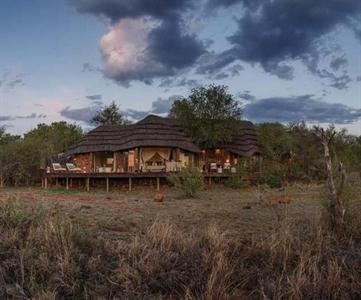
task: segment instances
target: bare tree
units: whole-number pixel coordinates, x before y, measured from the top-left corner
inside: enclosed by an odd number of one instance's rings
[[[337,133],[333,125],[326,130],[318,126],[314,126],[314,131],[315,135],[319,138],[323,146],[324,150],[324,156],[326,167],[327,175],[328,197],[328,204],[332,228],[343,226],[344,222],[345,210],[343,192],[346,180],[346,173],[342,162],[339,163],[340,183],[336,189],[336,186],[333,171],[333,167],[331,155],[330,150],[334,138]]]

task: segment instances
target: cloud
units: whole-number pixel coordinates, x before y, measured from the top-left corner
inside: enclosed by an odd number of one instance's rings
[[[241,99],[246,101],[247,102],[252,102],[256,100],[256,97],[253,95],[252,95],[250,91],[246,90],[245,91],[237,93],[236,97],[241,98]]]
[[[191,89],[197,87],[201,86],[201,84],[198,80],[194,79],[189,79],[185,77],[174,77],[170,78],[167,78],[162,80],[158,86],[161,87],[165,88],[176,87],[186,87]]]
[[[337,57],[333,58],[330,64],[330,66],[334,71],[338,71],[341,68],[347,66],[348,62],[348,60],[343,56],[341,57]]]
[[[12,115],[6,115],[0,116],[0,122],[11,121],[21,119],[37,119],[46,118],[47,115],[43,114],[31,113],[32,114],[22,116],[20,115],[10,116]]]
[[[108,18],[113,23],[117,23],[120,19],[129,18],[136,18],[146,16],[151,16],[160,19],[172,17],[182,11],[184,11],[194,6],[194,1],[188,0],[167,1],[161,0],[132,0],[134,1],[125,0],[68,0],[68,2],[75,6],[79,12],[92,14],[98,16]]]
[[[86,96],[86,98],[93,101],[96,100],[102,100],[103,96],[102,98],[102,95],[98,94],[93,94],[95,95],[90,95]]]
[[[76,121],[80,121],[89,124],[91,120],[100,109],[100,107],[95,105],[92,105],[94,106],[79,108],[75,108],[67,107],[63,109],[59,112],[61,116],[62,116],[68,119]]]
[[[127,0],[105,0],[101,1],[91,0],[70,0],[69,2],[77,8],[79,12],[92,14],[109,20],[109,30],[102,38],[100,42],[100,48],[104,64],[103,74],[107,77],[126,87],[134,80],[141,81],[147,84],[151,84],[154,78],[174,76],[177,72],[193,65],[196,61],[205,51],[205,45],[192,33],[188,31],[188,27],[184,20],[187,11],[196,6],[194,1],[188,0],[169,1],[159,0],[136,0],[131,2]],[[83,70],[95,69],[88,64],[84,64]]]
[[[293,68],[288,64],[296,60],[302,61],[314,75],[330,80],[330,86],[342,89],[347,87],[348,82],[347,74],[337,75],[329,72],[326,77],[323,71],[318,69],[320,59],[332,53],[333,49],[328,49],[326,36],[340,26],[350,27],[355,31],[357,20],[361,14],[361,2],[350,0],[321,0],[317,1],[309,0],[300,1],[288,0],[280,0],[270,1],[264,0],[256,1],[234,0],[209,0],[207,5],[215,9],[221,7],[228,7],[235,4],[243,4],[244,14],[237,20],[238,30],[227,38],[233,47],[214,56],[211,66],[212,72],[217,72],[217,66],[219,70],[224,68],[225,64],[233,62],[231,58],[254,64],[260,64],[266,72],[288,80],[293,79]],[[344,57],[339,57],[332,60],[330,67],[333,71],[337,71],[348,63]],[[201,66],[198,70],[202,70],[205,66]]]
[[[174,95],[167,98],[159,98],[156,100],[152,102],[152,106],[150,110],[146,111],[135,110],[133,109],[129,109],[124,112],[125,116],[133,120],[139,120],[145,117],[150,114],[167,115],[168,115],[169,112],[172,105],[174,101],[182,97],[178,95]]]
[[[109,32],[102,37],[100,44],[101,53],[105,64],[104,71],[105,76],[125,86],[129,86],[129,81],[136,80],[150,84],[154,78],[161,77],[165,77],[174,75],[179,71],[194,64],[197,59],[203,54],[205,50],[201,41],[193,35],[182,32],[178,20],[165,20],[161,22],[148,17],[143,17],[139,19],[123,19],[116,24],[110,27]]]
[[[0,81],[0,87],[4,87],[7,90],[12,90],[18,87],[24,86],[25,84],[24,78],[25,74],[21,73],[15,75],[12,75],[10,71],[5,71],[4,73],[3,71]]]
[[[101,72],[101,69],[89,63],[84,63],[82,67],[82,72]]]
[[[256,122],[282,122],[305,121],[313,123],[325,123],[348,124],[355,122],[361,119],[361,109],[355,109],[340,103],[328,103],[316,99],[311,95],[302,95],[304,96],[266,98],[251,102],[246,105],[244,109],[245,116],[249,119]]]
[[[165,81],[172,77],[179,77],[180,73],[192,71],[209,79],[219,79],[239,75],[240,70],[226,70],[230,66],[239,61],[261,66],[266,72],[282,79],[290,80],[294,78],[294,72],[292,64],[296,61],[303,63],[312,74],[328,80],[330,86],[339,89],[347,88],[349,81],[347,75],[334,73],[346,67],[347,61],[341,56],[332,59],[326,73],[320,66],[320,61],[334,53],[334,49],[330,49],[332,38],[331,34],[340,27],[350,28],[358,38],[361,32],[358,19],[361,14],[361,2],[353,0],[228,0],[206,0],[202,1],[188,0],[169,1],[161,0],[101,0],[67,0],[82,13],[88,13],[106,20],[109,27],[107,32],[100,41],[100,48],[104,64],[102,71],[105,76],[124,86],[128,86],[133,81],[140,81],[151,85],[156,78]],[[196,15],[200,15],[202,11],[230,9],[237,14],[235,31],[226,38],[229,44],[223,52],[210,51],[211,43],[200,39],[200,31],[192,29]],[[209,18],[207,13],[197,19],[198,23],[207,23]],[[97,69],[86,62],[82,70],[93,71]]]

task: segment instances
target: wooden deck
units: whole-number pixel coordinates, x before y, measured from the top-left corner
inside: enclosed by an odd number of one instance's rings
[[[42,187],[46,189],[49,187],[49,182],[55,180],[58,184],[59,180],[65,181],[65,186],[68,191],[72,185],[73,179],[84,180],[86,190],[90,192],[90,180],[105,179],[106,192],[109,192],[109,183],[110,179],[128,179],[128,188],[131,192],[133,183],[133,179],[156,179],[157,185],[157,190],[160,191],[160,179],[165,178],[176,173],[172,172],[146,172],[134,173],[136,172],[128,173],[88,173],[66,172],[52,172],[50,173],[44,173],[42,181]],[[212,179],[219,178],[229,178],[235,176],[236,174],[227,172],[221,173],[202,173],[203,177],[208,180],[209,186],[212,182]],[[259,179],[259,173],[248,173],[246,174],[240,174],[241,179],[247,181],[251,181]]]

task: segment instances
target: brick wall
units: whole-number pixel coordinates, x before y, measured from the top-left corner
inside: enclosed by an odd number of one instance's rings
[[[87,173],[89,173],[93,171],[92,166],[92,154],[90,153],[86,153],[84,154],[79,154],[75,155],[73,159],[73,163],[78,167],[80,168]]]

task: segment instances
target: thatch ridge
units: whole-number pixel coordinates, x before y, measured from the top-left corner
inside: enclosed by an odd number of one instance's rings
[[[70,156],[76,154],[103,151],[123,151],[133,149],[139,147],[172,147],[181,149],[189,152],[198,153],[202,150],[190,139],[172,119],[159,117],[160,116],[150,115],[137,123],[123,126],[118,125],[114,126],[110,125],[100,126],[92,130],[88,133],[78,142],[69,148],[65,155]],[[254,126],[250,121],[241,121],[241,132],[234,135],[232,142],[225,144],[223,148],[234,153],[244,156],[252,156],[261,152]]]

